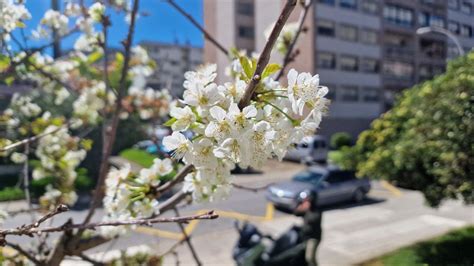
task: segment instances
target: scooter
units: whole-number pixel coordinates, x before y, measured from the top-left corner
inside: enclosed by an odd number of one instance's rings
[[[243,223],[242,227],[237,221],[235,225],[240,237],[233,249],[233,258],[237,265],[242,266],[262,266],[267,265],[270,259],[284,251],[295,246],[301,242],[300,233],[300,228],[296,226],[291,227],[291,228],[277,239],[273,239],[271,236],[263,234],[253,225],[247,222]]]

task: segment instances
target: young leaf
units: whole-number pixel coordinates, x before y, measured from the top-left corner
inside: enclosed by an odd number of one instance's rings
[[[164,126],[171,127],[177,120],[176,118],[172,118],[170,119],[164,123]]]
[[[88,56],[87,61],[88,64],[92,64],[96,62],[102,58],[103,57],[103,53],[99,51],[96,51],[92,53]]]
[[[262,79],[269,76],[282,68],[281,67],[279,64],[273,63],[268,65],[267,65],[262,74]]]
[[[240,57],[239,60],[244,71],[247,77],[247,78],[251,79],[253,74],[252,68],[250,64],[249,63],[249,59],[246,57]]]

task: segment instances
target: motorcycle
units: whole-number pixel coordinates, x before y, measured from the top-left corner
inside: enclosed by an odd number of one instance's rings
[[[277,239],[274,239],[269,235],[262,234],[255,226],[247,222],[243,223],[242,227],[237,221],[235,225],[240,237],[233,249],[233,258],[237,265],[244,266],[263,266],[269,263],[270,259],[302,242],[300,235],[300,227],[294,226],[292,227]]]

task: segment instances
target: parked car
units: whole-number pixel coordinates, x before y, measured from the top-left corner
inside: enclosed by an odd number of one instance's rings
[[[328,145],[326,140],[323,136],[319,135],[314,135],[316,136],[305,137],[302,142],[297,144],[295,148],[288,151],[285,157],[286,160],[294,161],[307,164],[312,164],[316,162],[322,163],[326,162],[328,153]]]
[[[268,200],[272,202],[275,206],[292,211],[296,208],[298,197],[307,190],[316,190],[318,195],[318,205],[322,206],[352,200],[359,202],[363,200],[371,188],[370,181],[366,178],[360,179],[356,177],[354,172],[342,170],[336,166],[331,165],[327,166],[312,166],[294,176],[291,181],[287,181],[275,184],[269,187],[266,196]]]

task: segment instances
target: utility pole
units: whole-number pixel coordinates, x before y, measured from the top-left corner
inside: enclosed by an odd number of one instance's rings
[[[53,57],[56,58],[60,57],[61,55],[60,37],[58,34],[57,30],[53,29]],[[51,0],[51,9],[57,11],[59,11],[59,1],[57,0]]]

